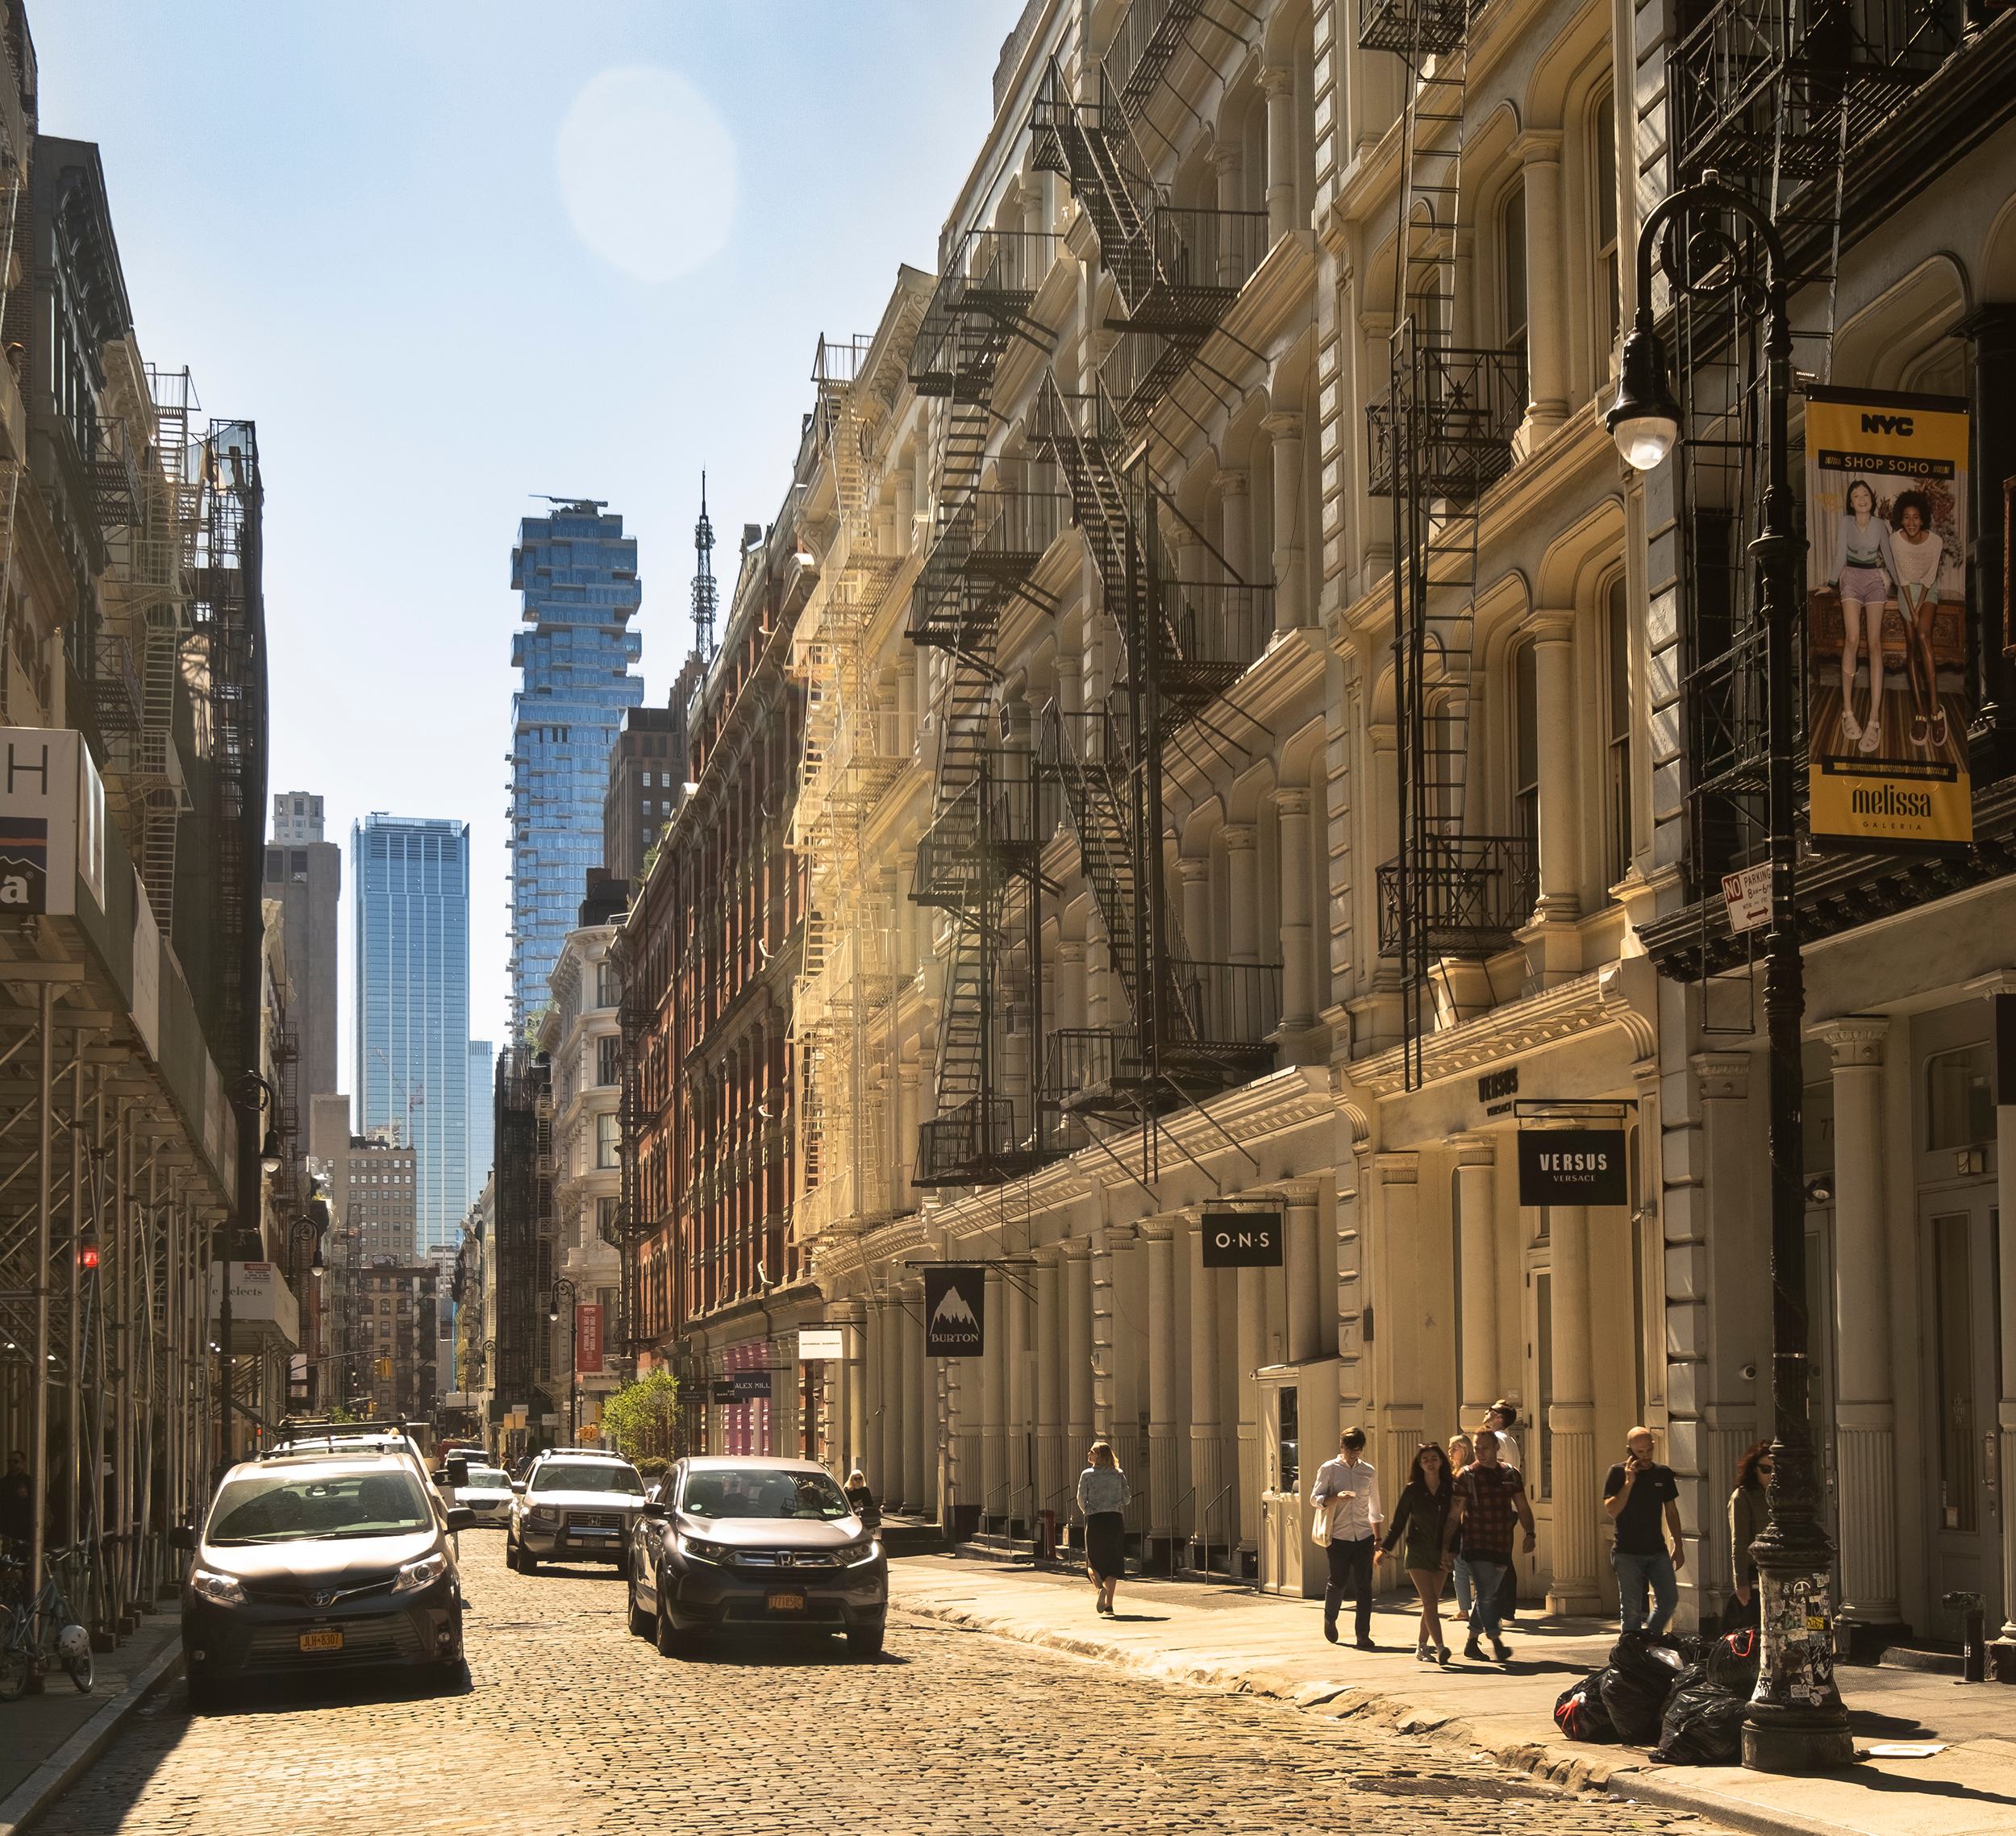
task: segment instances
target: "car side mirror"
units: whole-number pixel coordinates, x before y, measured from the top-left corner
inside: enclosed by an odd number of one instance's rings
[[[464,1506],[454,1506],[447,1512],[447,1527],[451,1533],[473,1528],[476,1522],[475,1513],[469,1508]]]
[[[664,1503],[656,1500],[647,1500],[642,1508],[643,1515],[650,1518],[662,1520],[667,1516],[667,1509]]]
[[[168,1535],[170,1548],[181,1551],[194,1551],[198,1547],[199,1541],[198,1532],[193,1528],[184,1526],[172,1526]]]
[[[514,1494],[523,1495],[526,1490],[525,1481],[515,1480],[510,1482],[510,1488]]]

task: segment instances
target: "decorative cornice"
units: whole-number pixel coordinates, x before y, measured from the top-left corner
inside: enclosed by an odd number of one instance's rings
[[[1745,1052],[1695,1054],[1688,1061],[1696,1079],[1699,1096],[1704,1100],[1741,1100],[1747,1098],[1751,1054]]]

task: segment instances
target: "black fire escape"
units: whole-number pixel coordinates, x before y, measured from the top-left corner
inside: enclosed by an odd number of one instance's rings
[[[1482,960],[1510,947],[1534,910],[1538,885],[1533,836],[1475,833],[1466,799],[1480,503],[1485,492],[1511,468],[1513,440],[1527,404],[1524,360],[1517,351],[1455,347],[1452,331],[1457,275],[1470,0],[1364,0],[1359,44],[1402,60],[1406,98],[1389,389],[1367,407],[1368,491],[1392,500],[1393,630],[1398,754],[1398,854],[1378,867],[1381,955],[1397,959],[1401,1039],[1407,1087],[1421,1083],[1424,1039],[1435,1024],[1435,977],[1449,960]]]

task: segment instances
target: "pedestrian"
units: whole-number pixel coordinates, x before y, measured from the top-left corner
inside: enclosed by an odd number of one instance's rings
[[[1489,1635],[1493,1658],[1502,1664],[1513,1655],[1501,1635],[1497,1602],[1500,1576],[1513,1561],[1513,1535],[1515,1525],[1523,1530],[1523,1551],[1531,1554],[1537,1545],[1534,1521],[1519,1470],[1502,1465],[1497,1458],[1497,1434],[1481,1429],[1475,1438],[1476,1460],[1457,1480],[1445,1543],[1452,1550],[1460,1532],[1464,1552],[1459,1563],[1468,1568],[1473,1600],[1470,1632],[1463,1655],[1474,1661],[1483,1661],[1480,1634]]]
[[[9,1539],[27,1546],[32,1539],[34,1487],[23,1452],[16,1449],[9,1453],[5,1478],[0,1478],[0,1539]]]
[[[1518,1443],[1511,1431],[1518,1420],[1518,1404],[1510,1398],[1501,1397],[1485,1412],[1481,1426],[1497,1434],[1498,1460],[1502,1467],[1523,1473],[1523,1465]],[[1516,1567],[1508,1563],[1501,1577],[1497,1601],[1500,1624],[1508,1627],[1516,1623],[1518,1601],[1518,1580]]]
[[[1450,1547],[1454,1559],[1453,1587],[1461,1621],[1467,1628],[1471,1623],[1473,1601],[1468,1568],[1461,1562],[1462,1539],[1459,1531]],[[1474,1445],[1470,1437],[1460,1432],[1451,1437],[1447,1447],[1451,1480],[1456,1479],[1475,1461]]]
[[[1377,1531],[1383,1519],[1375,1470],[1360,1456],[1367,1438],[1362,1427],[1347,1426],[1340,1437],[1340,1455],[1319,1468],[1310,1496],[1311,1505],[1327,1513],[1329,1578],[1324,1597],[1324,1637],[1332,1643],[1338,1642],[1337,1617],[1347,1594],[1355,1601],[1355,1646],[1362,1650],[1377,1649],[1370,1635],[1373,1559]]]
[[[1764,1528],[1769,1515],[1766,1490],[1774,1469],[1771,1441],[1764,1438],[1751,1446],[1739,1459],[1735,1484],[1727,1505],[1735,1588],[1722,1614],[1722,1628],[1725,1632],[1743,1626],[1760,1628],[1760,1611],[1757,1592],[1757,1569],[1749,1548]]]
[[[1645,1630],[1656,1638],[1662,1635],[1678,1604],[1677,1571],[1684,1567],[1685,1555],[1677,1481],[1670,1468],[1656,1461],[1654,1436],[1642,1424],[1629,1430],[1625,1459],[1608,1469],[1602,1505],[1616,1526],[1610,1558],[1619,1585],[1621,1628],[1627,1633]],[[1645,1589],[1649,1582],[1656,1603],[1649,1622],[1645,1615]],[[1661,1535],[1661,1509],[1672,1541],[1670,1557]]]
[[[1124,1572],[1124,1509],[1131,1497],[1131,1488],[1110,1443],[1102,1439],[1092,1444],[1077,1484],[1077,1501],[1085,1523],[1087,1572],[1098,1594],[1094,1611],[1106,1616],[1114,1613],[1114,1594]]]
[[[1453,1488],[1444,1450],[1431,1443],[1418,1447],[1381,1547],[1389,1554],[1404,1536],[1404,1563],[1421,1602],[1421,1622],[1416,1654],[1418,1661],[1447,1664],[1450,1655],[1442,1629],[1438,1605],[1454,1558],[1445,1543]]]
[[[865,1528],[878,1528],[881,1520],[879,1509],[862,1470],[857,1468],[849,1472],[845,1488],[845,1494],[855,1515],[861,1520]]]

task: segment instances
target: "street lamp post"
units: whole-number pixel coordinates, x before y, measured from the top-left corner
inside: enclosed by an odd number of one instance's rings
[[[235,1446],[235,1393],[231,1268],[232,1222],[227,1213],[223,1222],[225,1253],[223,1263],[219,1335],[222,1402],[222,1466],[231,1465]],[[257,1072],[246,1071],[239,1080],[235,1093],[237,1106],[249,1113],[255,1129],[264,1111],[277,1107],[277,1093],[271,1083]],[[248,1197],[256,1230],[262,1212],[264,1181],[281,1172],[283,1156],[277,1130],[269,1123],[264,1132],[260,1157],[260,1191]],[[242,1231],[248,1196],[240,1192],[238,1227]]]
[[[573,1280],[563,1277],[556,1280],[549,1303],[548,1322],[557,1323],[560,1318],[560,1297],[564,1293],[567,1295],[571,1321],[573,1309],[578,1305],[578,1286]],[[575,1368],[575,1350],[573,1337],[570,1330],[569,1359],[569,1401],[568,1445],[574,1445],[576,1439],[575,1406],[577,1393],[577,1373]]]
[[[296,1220],[289,1234],[294,1266],[292,1272],[298,1284],[300,1273],[300,1247],[304,1241],[314,1245],[308,1272],[318,1289],[326,1275],[326,1264],[319,1243],[327,1218],[326,1202],[312,1198],[309,1212]],[[297,1294],[297,1308],[304,1309],[310,1322],[319,1317],[319,1309],[312,1303],[318,1297],[303,1292]],[[309,1387],[312,1388],[318,1363],[315,1339],[311,1330],[306,1366]],[[304,1405],[312,1411],[314,1398],[304,1396]],[[322,1214],[319,1218],[314,1214],[319,1208]]]
[[[1809,1427],[1809,1343],[1801,1133],[1802,963],[1795,909],[1793,648],[1801,606],[1797,569],[1805,545],[1795,531],[1787,467],[1791,347],[1784,246],[1766,214],[1710,173],[1664,200],[1648,216],[1639,240],[1635,320],[1623,350],[1618,395],[1606,418],[1625,460],[1643,471],[1664,462],[1681,435],[1682,412],[1672,394],[1651,306],[1655,256],[1676,293],[1697,298],[1731,297],[1739,310],[1764,315],[1767,445],[1760,534],[1748,545],[1760,577],[1765,633],[1771,926],[1765,943],[1765,1011],[1770,1063],[1768,1131],[1772,1301],[1773,1470],[1766,1527],[1751,1548],[1759,1571],[1763,1651],[1760,1676],[1744,1722],[1743,1763],[1756,1770],[1790,1773],[1850,1763],[1855,1757],[1844,1706],[1835,1682],[1831,1545],[1820,1522],[1818,1488]],[[1723,226],[1733,217],[1756,239],[1747,247]],[[1753,250],[1760,244],[1766,264],[1760,286]]]

